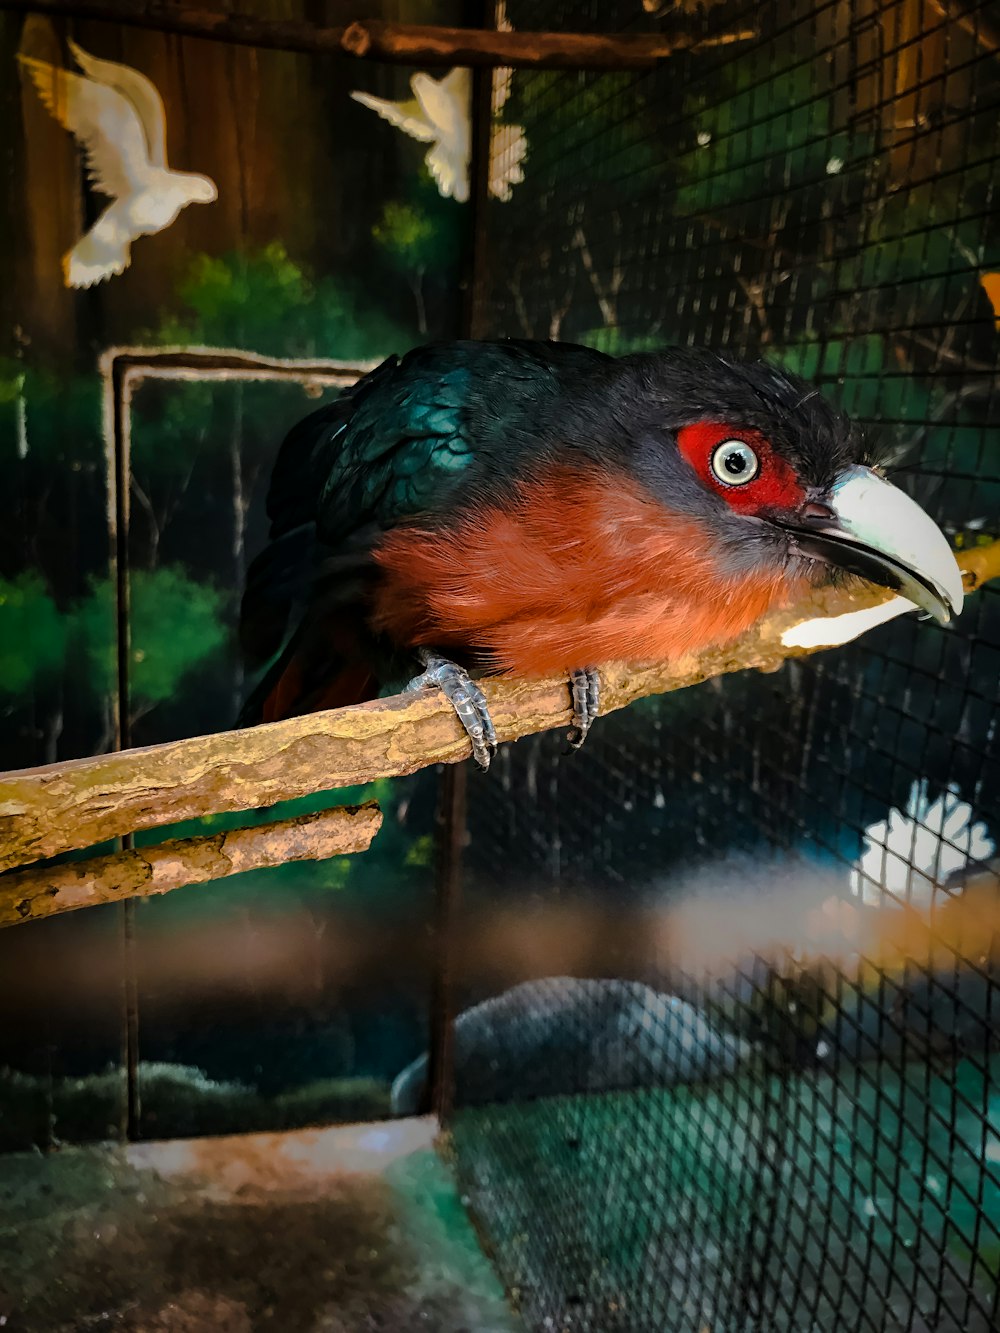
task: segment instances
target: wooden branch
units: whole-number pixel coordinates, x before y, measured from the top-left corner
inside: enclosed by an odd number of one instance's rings
[[[317,860],[366,850],[382,824],[382,815],[375,801],[359,806],[347,806],[251,828],[236,829],[205,837],[169,840],[157,845],[39,869],[35,868],[0,877],[0,928],[99,904],[162,894],[183,886],[217,880],[246,871],[280,865],[292,861]]]
[[[433,764],[463,760],[471,749],[451,707],[437,691],[401,696],[233,732],[194,738],[0,775],[0,871],[128,833],[214,813],[260,807],[322,791],[408,774]],[[787,658],[850,640],[874,624],[911,608],[903,601],[871,587],[858,590],[820,588],[794,607],[768,617],[731,646],[644,668],[613,664],[602,669],[602,712],[623,708],[638,698],[691,686],[718,675],[750,668],[774,670]],[[482,682],[501,743],[570,723],[569,694],[565,680],[492,680]],[[959,553],[970,591],[1000,574],[1000,541]],[[803,626],[820,620],[820,634],[802,634]],[[867,620],[856,613],[879,607]]]
[[[471,66],[479,65],[524,68],[557,68],[607,70],[644,69],[653,67],[679,51],[728,45],[757,37],[757,30],[744,30],[707,36],[697,32],[667,34],[594,34],[438,28],[373,20],[353,23],[345,31],[341,43],[351,55],[410,65]]]
[[[307,53],[344,54],[391,63],[429,67],[469,66],[614,70],[651,68],[679,50],[724,46],[757,37],[756,29],[709,35],[695,33],[614,35],[477,30],[365,20],[333,28],[303,21],[269,19],[153,0],[80,0],[0,0],[0,9],[34,12],[55,17],[98,20],[234,44]]]

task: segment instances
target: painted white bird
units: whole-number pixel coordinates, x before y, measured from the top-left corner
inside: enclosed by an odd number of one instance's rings
[[[93,57],[71,40],[67,44],[84,75],[19,53],[18,60],[31,76],[46,108],[77,140],[85,152],[89,179],[94,189],[114,200],[62,261],[66,286],[87,287],[123,272],[130,262],[130,246],[139,236],[155,234],[169,226],[187,204],[212,202],[219,196],[215,183],[209,176],[172,170],[166,164],[166,130],[164,104],[153,82],[132,67]]]
[[[414,97],[410,101],[396,102],[359,91],[351,92],[352,99],[367,107],[417,141],[432,144],[424,160],[442,195],[464,203],[469,196],[470,126],[469,106],[471,91],[470,70],[456,67],[439,81],[420,71],[411,77],[410,84]]]
[[[460,67],[452,70],[439,81],[422,71],[414,74],[410,81],[413,99],[403,102],[396,102],[359,91],[352,92],[351,97],[418,141],[432,144],[424,160],[443,197],[450,197],[461,203],[468,201],[471,146],[471,70]],[[509,200],[512,186],[524,179],[521,163],[528,147],[522,126],[494,125],[491,141],[489,190],[498,199]],[[497,71],[507,80],[494,88],[494,110],[503,105],[510,88],[509,71]]]

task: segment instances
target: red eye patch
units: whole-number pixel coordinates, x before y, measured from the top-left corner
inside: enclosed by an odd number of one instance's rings
[[[706,485],[722,496],[733,510],[743,513],[753,513],[767,509],[790,509],[800,504],[804,498],[804,490],[790,465],[777,454],[765,438],[757,431],[738,428],[714,422],[700,422],[680,429],[677,438],[680,452]],[[712,466],[713,455],[718,445],[731,440],[743,441],[757,457],[759,467],[752,479],[741,484],[725,482],[718,477]]]

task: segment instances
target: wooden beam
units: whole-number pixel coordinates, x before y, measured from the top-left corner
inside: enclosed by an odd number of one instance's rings
[[[756,38],[757,30],[747,29],[707,36],[702,33],[597,34],[495,31],[407,24],[378,20],[360,20],[344,26],[327,26],[303,21],[271,19],[207,9],[188,4],[127,0],[0,0],[0,9],[29,11],[54,17],[103,21],[233,44],[316,54],[343,54],[390,63],[427,67],[470,66],[618,70],[651,68],[680,50],[721,46]]]
[[[250,809],[327,790],[408,774],[435,763],[456,762],[469,756],[470,745],[450,706],[437,691],[426,691],[236,731],[0,774],[0,871],[130,833],[219,812]],[[766,618],[734,644],[666,664],[637,667],[615,664],[602,669],[602,712],[623,708],[638,698],[695,685],[711,677],[746,669],[776,670],[785,659],[850,640],[878,621],[881,611],[858,618],[856,613],[883,607],[892,598],[877,589],[862,586],[858,590],[823,588],[789,609]],[[565,680],[490,680],[483,683],[501,743],[570,723],[569,693]],[[1000,574],[999,541],[959,554],[969,590]],[[891,610],[892,615],[909,608],[900,598]]]
[[[292,861],[317,860],[366,850],[382,824],[382,815],[375,801],[359,806],[347,806],[251,828],[240,828],[205,837],[169,840],[157,845],[44,868],[35,868],[0,877],[0,928],[86,907],[161,894],[183,886],[212,881],[251,870],[276,866]]]

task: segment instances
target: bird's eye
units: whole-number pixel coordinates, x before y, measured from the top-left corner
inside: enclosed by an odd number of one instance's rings
[[[726,485],[735,486],[743,485],[754,479],[759,472],[760,466],[758,455],[746,442],[738,439],[729,439],[719,444],[713,451],[711,457],[711,467],[715,477]]]

